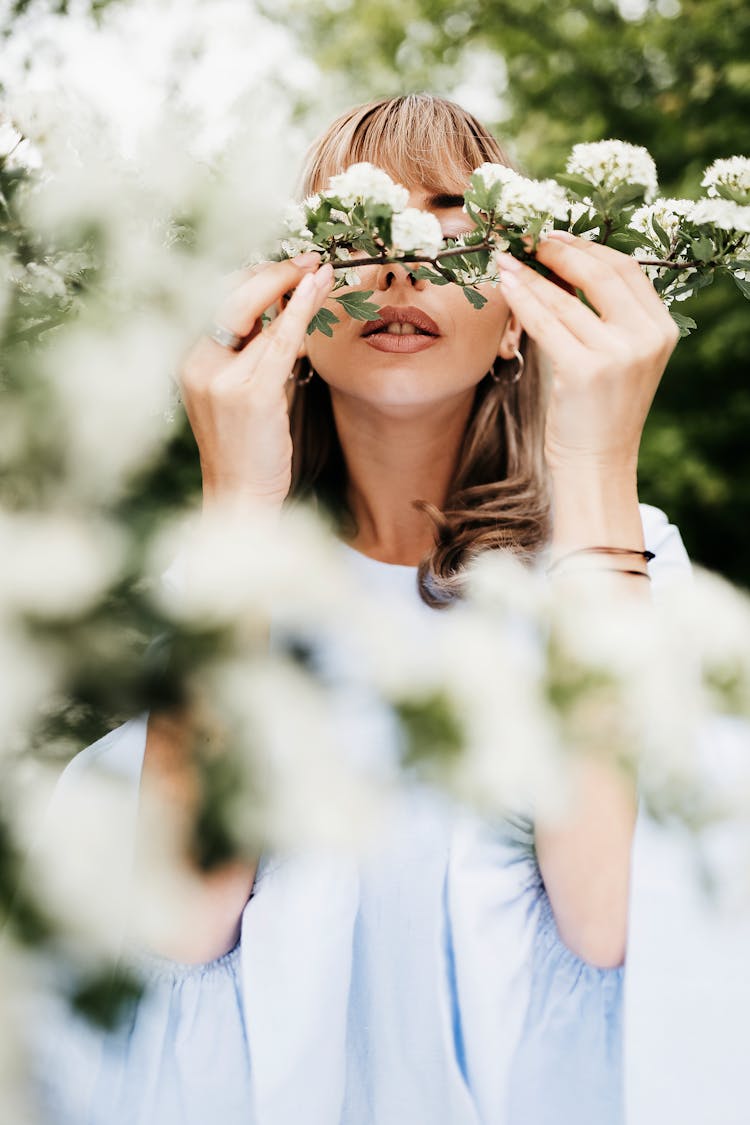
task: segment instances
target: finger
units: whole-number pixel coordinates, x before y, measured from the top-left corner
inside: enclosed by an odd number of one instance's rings
[[[216,322],[241,337],[249,334],[264,312],[286,292],[297,287],[305,275],[319,266],[321,256],[315,252],[298,256],[298,258],[264,264],[264,268],[255,272],[231,291],[217,309],[214,318]]]
[[[551,307],[540,299],[538,288],[526,283],[518,273],[503,270],[500,275],[500,282],[503,294],[511,310],[515,314],[529,337],[539,344],[543,351],[555,359],[578,366],[586,359],[588,350],[574,332],[552,311]],[[595,314],[585,308],[577,298],[573,298],[561,293],[569,301],[575,301],[598,324]],[[524,267],[530,275],[535,272]]]
[[[500,278],[504,293],[509,301],[508,291],[522,290],[518,299],[535,309],[543,308],[549,327],[553,329],[556,322],[585,347],[593,349],[604,349],[611,345],[610,333],[598,316],[577,297],[564,290],[551,279],[542,277],[538,272],[524,265],[510,255],[505,255],[498,262],[500,269]],[[529,301],[533,297],[533,306]]]
[[[264,381],[283,383],[287,380],[303,344],[309,323],[327,298],[335,281],[333,268],[326,264],[318,271],[305,277],[295,289],[284,310],[254,344],[239,354],[238,373],[244,371],[245,377],[252,376],[262,369]]]
[[[278,263],[267,262],[251,268],[248,275],[227,296],[219,306],[214,321],[241,337],[247,337],[244,351],[257,345],[262,326],[261,318],[264,311],[283,293],[296,288],[305,276],[318,267],[320,254],[312,253]],[[202,385],[207,379],[212,379],[217,368],[224,368],[236,353],[204,334],[198,338],[183,358],[179,379],[182,385],[186,379],[192,384]]]
[[[647,317],[658,324],[663,322],[666,311],[652,284],[633,257],[610,247],[571,235],[567,232],[554,231],[539,242],[536,255],[541,262],[571,281],[584,292],[587,298],[601,313],[604,318],[618,324],[631,323],[634,316]]]

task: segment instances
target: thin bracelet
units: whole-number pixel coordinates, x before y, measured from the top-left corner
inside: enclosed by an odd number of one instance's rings
[[[603,571],[607,571],[615,573],[641,576],[650,581],[652,580],[651,575],[644,571],[613,567],[585,567],[581,568],[567,568],[558,572],[557,576],[562,576],[573,573],[598,573]],[[550,575],[549,569],[546,574]],[[553,572],[552,577],[556,576]]]
[[[647,563],[656,557],[654,553],[648,550],[642,550],[613,547],[584,547],[569,552],[561,556],[550,565],[547,569],[547,574],[549,574],[558,567],[561,563],[570,558],[581,554],[598,553],[603,553],[615,555],[637,555],[643,558]]]

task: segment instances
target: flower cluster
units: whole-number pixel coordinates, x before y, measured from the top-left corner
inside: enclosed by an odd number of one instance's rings
[[[472,172],[463,198],[469,231],[458,237],[444,239],[436,216],[407,206],[409,193],[382,170],[366,163],[356,163],[332,178],[326,189],[288,208],[281,257],[315,249],[341,273],[336,288],[349,291],[335,298],[349,315],[365,320],[378,316],[371,290],[360,289],[360,267],[392,261],[406,263],[416,276],[438,284],[457,283],[471,304],[479,310],[487,302],[479,287],[498,283],[498,255],[507,251],[537,269],[535,252],[538,241],[553,229],[563,229],[636,257],[685,336],[696,322],[671,308],[674,301],[684,301],[712,281],[717,270],[729,274],[745,297],[750,297],[747,280],[750,269],[750,159],[738,156],[714,162],[703,174],[707,195],[698,201],[657,196],[658,181],[655,163],[645,148],[617,140],[574,145],[564,171],[552,179],[534,180],[503,164],[486,162]],[[330,334],[338,319],[329,309],[322,309],[308,328]]]
[[[412,251],[432,257],[443,247],[443,234],[439,221],[432,213],[413,208],[409,208],[401,212],[394,214],[392,222],[392,247],[397,252],[406,254]]]
[[[473,191],[468,193],[475,206],[481,198],[481,210],[493,210],[498,220],[506,226],[525,228],[539,220],[566,219],[568,214],[568,202],[564,189],[554,180],[534,180],[523,176],[507,166],[494,163],[484,163],[472,174],[471,183]]]
[[[622,188],[641,184],[645,201],[650,202],[656,195],[658,188],[658,180],[655,161],[644,147],[617,140],[606,140],[598,142],[575,144],[566,164],[566,171],[569,175],[580,176],[593,187],[603,192],[614,194]]]
[[[348,167],[345,172],[331,177],[329,189],[323,195],[336,199],[347,209],[352,208],[366,200],[389,207],[394,211],[402,211],[408,206],[409,191],[400,185],[394,183],[387,173],[365,162],[360,162]]]
[[[705,170],[701,185],[707,189],[705,194],[712,198],[721,198],[728,199],[740,204],[746,205],[750,204],[750,158],[742,156],[734,156],[729,158],[717,160]]]

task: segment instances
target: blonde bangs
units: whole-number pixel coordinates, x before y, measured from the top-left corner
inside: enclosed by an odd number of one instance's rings
[[[395,181],[412,190],[421,186],[431,194],[445,193],[463,194],[471,172],[483,162],[493,162],[513,166],[499,143],[479,121],[456,103],[424,92],[395,98],[375,101],[355,108],[340,116],[312,146],[306,157],[300,185],[300,196],[307,196],[325,188],[331,176],[338,174],[354,163],[367,162],[385,170]]]

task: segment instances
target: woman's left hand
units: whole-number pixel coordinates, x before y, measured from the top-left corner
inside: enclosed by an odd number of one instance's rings
[[[539,242],[536,258],[562,280],[582,291],[599,316],[575,295],[509,255],[502,256],[501,283],[504,296],[529,337],[536,341],[551,363],[553,375],[545,431],[545,457],[552,472],[569,469],[635,471],[642,430],[660,380],[680,333],[650,282],[634,259],[609,247],[557,231]]]

